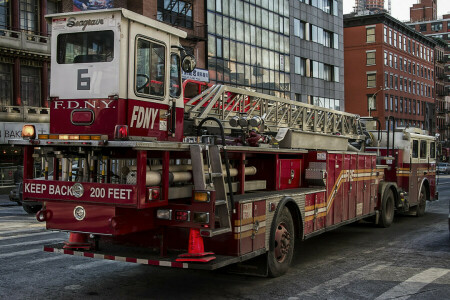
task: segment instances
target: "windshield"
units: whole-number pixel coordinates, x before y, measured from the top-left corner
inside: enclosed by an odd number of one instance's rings
[[[60,64],[93,63],[100,62],[109,62],[113,60],[114,56],[114,32],[110,30],[106,31],[86,32],[76,33],[60,34],[57,39],[57,62]]]

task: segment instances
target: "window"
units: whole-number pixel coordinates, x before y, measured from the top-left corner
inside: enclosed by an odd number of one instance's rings
[[[393,30],[389,29],[389,44],[392,45],[392,31]]]
[[[394,47],[397,47],[397,32],[394,32]]]
[[[385,110],[388,111],[388,95],[385,95]]]
[[[21,92],[21,96],[22,102],[24,106],[29,106],[40,107],[40,99],[41,91],[40,93],[41,81],[41,76],[40,78],[41,69],[39,68],[22,66],[20,71],[21,73],[21,86],[20,84]]]
[[[412,106],[413,110],[413,114],[416,114],[416,100],[413,100],[413,105]]]
[[[412,158],[418,158],[419,147],[418,140],[413,140],[412,143],[413,144],[412,147]]]
[[[435,158],[436,156],[436,149],[435,142],[431,142],[430,145],[430,158]]]
[[[399,34],[399,40],[398,41],[399,45],[399,49],[402,49],[402,36],[403,35]]]
[[[367,95],[368,110],[369,112],[375,110],[376,110],[376,94],[374,98],[373,95]]]
[[[437,22],[439,23],[432,23],[431,26],[431,30],[434,31],[439,31],[443,29],[443,26],[442,22]]]
[[[339,67],[335,66],[334,67],[333,80],[334,82],[338,82],[340,81],[339,78]]]
[[[392,53],[389,53],[389,65],[392,69],[393,65],[393,57]]]
[[[38,13],[39,9],[37,0],[20,0],[19,8],[20,10],[20,28],[29,32],[33,32],[34,33],[38,32]]]
[[[427,30],[426,26],[427,28],[426,24],[420,24],[419,29],[422,33],[423,32]]]
[[[191,1],[184,1],[180,0],[175,2],[171,1],[163,0],[158,0],[157,9],[157,20],[167,22],[179,26],[187,28],[193,28],[193,9]],[[220,5],[215,7],[218,12],[222,11],[222,1],[216,0],[215,2]]]
[[[223,57],[223,42],[222,38],[218,38],[220,37],[216,38],[216,57],[221,58]]]
[[[97,31],[74,33],[62,34],[58,35],[57,42],[57,62],[60,64],[93,63],[104,62],[109,62],[113,60],[114,56],[114,32],[110,30],[106,31]]]
[[[390,74],[390,87],[389,85],[390,89],[393,89],[394,83],[393,84],[394,79],[393,81],[393,76],[394,75]]]
[[[7,106],[12,105],[11,101],[12,97],[12,66],[13,65],[0,63],[0,106]]]
[[[388,54],[385,50],[384,55],[384,63],[387,67],[388,63]]]
[[[376,73],[368,73],[367,76],[367,88],[375,88],[376,86]]]
[[[367,27],[366,30],[366,41],[367,43],[371,43],[375,42],[375,27]]]
[[[300,76],[305,76],[306,60],[303,58],[302,58],[295,56],[295,74],[302,75]]]
[[[334,45],[332,45],[334,49],[338,49],[339,47],[339,35],[335,33],[333,33],[333,42],[332,44]]]
[[[393,97],[391,94],[390,99],[390,110],[393,111]]]
[[[420,115],[420,100],[417,100],[417,115]]]
[[[400,97],[399,108],[401,114],[403,111],[403,99],[404,98]]]
[[[399,59],[399,65],[400,71],[403,71],[403,59],[401,56]]]
[[[376,63],[375,57],[376,53],[375,51],[367,51],[366,54],[366,64],[369,65],[375,65]]]
[[[10,1],[0,1],[0,29],[8,29],[11,27],[10,20],[10,16],[11,12],[10,7]]]
[[[135,89],[136,93],[153,96],[164,96],[165,78],[165,47],[161,45],[139,37],[136,44],[136,59],[135,82]]]
[[[305,37],[305,23],[299,20],[294,18],[294,35],[302,39],[306,38]]]
[[[420,157],[421,159],[425,159],[427,156],[427,142],[425,141],[420,141]]]
[[[398,97],[395,97],[395,112],[398,112]]]
[[[390,74],[386,73],[385,74],[384,82],[385,88],[389,87],[389,75]]]
[[[398,68],[398,64],[397,57],[395,54],[394,59],[394,66],[396,70]]]
[[[399,76],[395,75],[395,82],[394,80],[395,84],[395,90],[398,90],[398,77]]]

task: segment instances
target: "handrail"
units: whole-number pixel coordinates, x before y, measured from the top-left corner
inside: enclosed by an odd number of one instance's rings
[[[197,96],[193,98],[185,104],[185,113],[187,113],[189,118],[194,120],[196,126],[205,118],[210,117],[214,117],[222,121],[223,126],[228,129],[232,128],[228,121],[233,117],[245,115],[249,118],[256,117],[263,119],[265,132],[278,132],[280,128],[289,128],[293,130],[343,136],[353,139],[359,140],[363,139],[363,135],[359,116],[354,114],[320,107],[304,103],[276,97],[239,88],[221,85],[214,85],[209,88]]]

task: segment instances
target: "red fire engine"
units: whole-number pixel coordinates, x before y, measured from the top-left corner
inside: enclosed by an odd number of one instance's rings
[[[46,222],[47,229],[70,232],[69,240],[64,243],[45,246],[44,251],[161,266],[211,270],[259,257],[264,258],[263,273],[278,277],[287,271],[297,242],[346,224],[371,217],[381,227],[390,227],[395,213],[424,214],[426,200],[435,200],[435,139],[416,129],[402,128],[390,131],[370,130],[373,120],[346,113],[232,87],[212,85],[185,103],[181,86],[181,68],[189,73],[194,67],[193,58],[185,55],[178,41],[187,35],[182,31],[123,9],[52,15],[47,17],[52,26],[51,114],[50,133],[37,135],[32,125],[24,127],[22,140],[15,140],[15,144],[24,145],[24,200],[44,202],[44,207],[36,215],[38,220]],[[33,178],[33,167],[36,160],[44,165],[44,178]]]

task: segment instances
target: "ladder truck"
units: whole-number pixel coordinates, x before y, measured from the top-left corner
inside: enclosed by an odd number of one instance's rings
[[[50,129],[49,134],[37,134],[33,126],[23,126],[23,138],[11,142],[24,147],[23,200],[44,203],[36,215],[37,221],[46,222],[46,229],[69,232],[67,242],[44,246],[44,251],[157,266],[211,270],[223,267],[256,263],[260,274],[276,277],[288,271],[297,242],[361,219],[371,219],[382,228],[390,226],[396,213],[424,214],[426,200],[435,200],[435,139],[422,131],[405,128],[382,131],[372,126],[375,121],[355,115],[228,86],[213,85],[191,99],[183,99],[181,69],[189,73],[195,66],[195,60],[185,53],[178,39],[186,37],[185,32],[123,9],[50,15],[46,18],[52,26]],[[33,178],[34,162],[42,162],[43,177]]]

